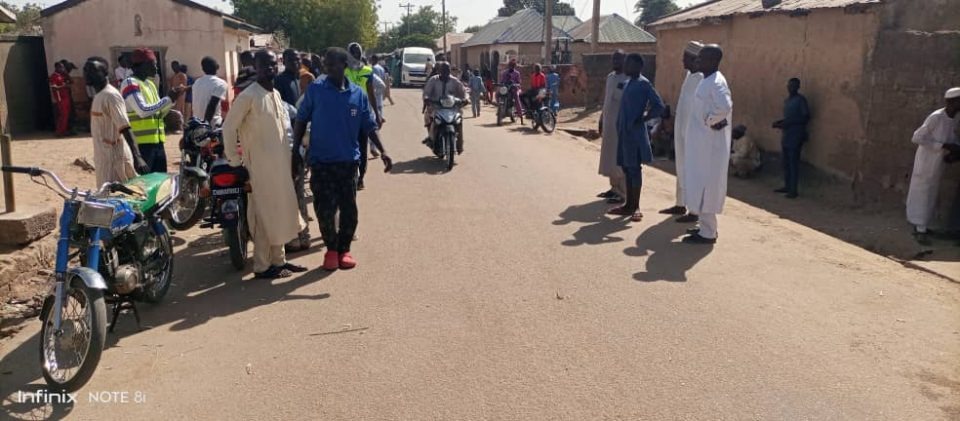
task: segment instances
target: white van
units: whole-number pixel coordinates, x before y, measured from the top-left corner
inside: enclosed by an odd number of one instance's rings
[[[402,50],[401,57],[401,77],[400,86],[419,85],[424,85],[429,75],[426,73],[425,68],[427,61],[434,62],[434,53],[431,49],[418,47],[407,47]]]

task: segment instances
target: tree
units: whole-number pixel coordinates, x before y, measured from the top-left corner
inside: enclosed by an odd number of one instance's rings
[[[545,0],[503,0],[504,6],[499,9],[498,14],[502,17],[508,17],[525,8],[533,8],[542,14],[545,13]],[[561,0],[552,0],[554,5],[553,8],[553,15],[558,16],[573,16],[576,14],[574,9],[571,4],[559,2]]]
[[[13,12],[16,16],[17,22],[13,24],[0,24],[0,33],[9,34],[32,35],[39,35],[41,31],[38,26],[42,8],[39,4],[32,3],[28,3],[21,7],[18,7],[6,1],[0,1],[0,5]]]
[[[468,27],[463,30],[464,33],[475,33],[479,32],[482,28],[482,27],[478,25],[474,25]]]
[[[641,13],[635,22],[637,26],[645,27],[647,25],[666,15],[680,10],[673,0],[638,0],[635,6],[635,12]]]
[[[290,41],[291,47],[311,51],[320,51],[332,46],[345,48],[349,42],[359,42],[368,49],[377,43],[377,23],[378,19],[374,0],[232,0],[235,14],[239,17],[270,32],[280,33]]]
[[[377,47],[377,51],[384,52],[389,52],[399,48],[414,46],[435,49],[436,45],[435,40],[450,32],[455,32],[457,18],[447,13],[447,21],[444,27],[441,13],[430,6],[422,6],[414,13],[407,16],[403,16],[400,23],[393,27],[380,38],[380,42]]]

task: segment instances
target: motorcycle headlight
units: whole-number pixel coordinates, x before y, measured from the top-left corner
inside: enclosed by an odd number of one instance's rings
[[[508,92],[508,88],[505,86],[501,86],[498,91],[501,95],[507,95]]]
[[[115,209],[113,205],[104,203],[90,202],[83,202],[80,207],[77,219],[79,224],[87,226],[103,228],[111,228],[115,213]]]
[[[443,98],[442,98],[440,102],[441,106],[445,108],[451,108],[455,105],[455,101],[453,97],[448,96]]]

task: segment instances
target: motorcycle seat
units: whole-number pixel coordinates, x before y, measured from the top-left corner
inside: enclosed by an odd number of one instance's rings
[[[138,195],[125,195],[124,198],[138,211],[146,214],[151,212],[158,204],[163,202],[171,196],[173,192],[173,176],[163,173],[150,173],[133,178],[124,183],[125,186],[139,193]]]

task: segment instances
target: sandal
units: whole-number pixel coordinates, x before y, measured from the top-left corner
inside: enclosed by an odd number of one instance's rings
[[[607,214],[611,215],[624,216],[633,216],[636,211],[628,209],[624,206],[620,206],[618,207],[612,208],[607,211]]]
[[[259,273],[255,273],[255,278],[260,279],[273,279],[284,278],[292,276],[292,273],[288,270],[281,267],[276,266],[271,266],[268,270]]]
[[[643,215],[641,212],[637,211],[631,215],[630,220],[632,222],[641,222],[643,219]]]
[[[278,267],[281,268],[279,269],[290,271],[288,272],[295,273],[302,273],[307,271],[308,269],[305,267],[297,265],[288,262],[283,265]]]

